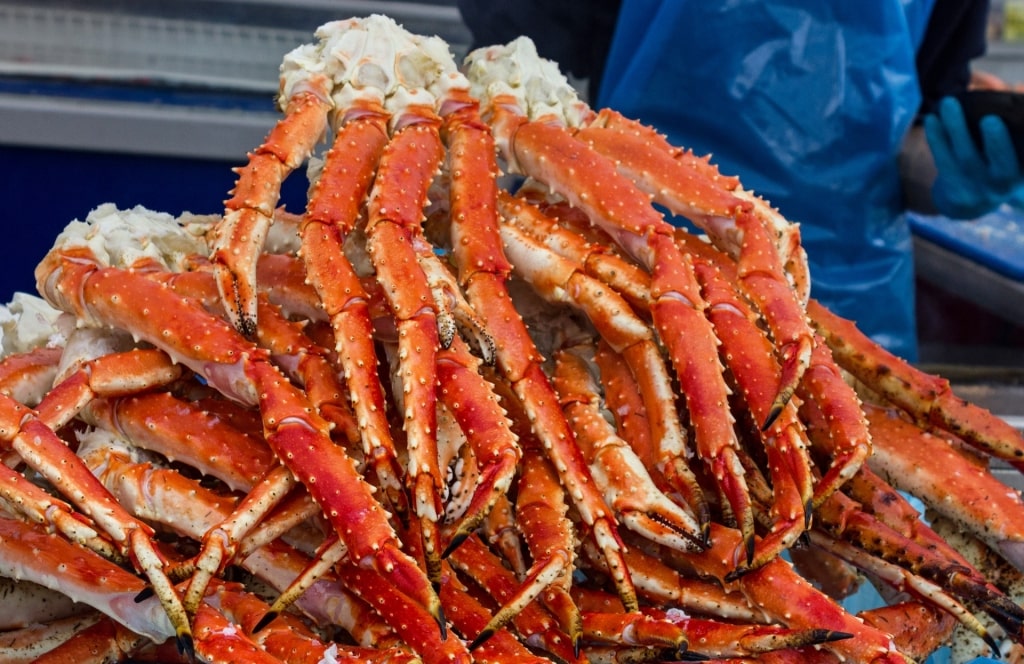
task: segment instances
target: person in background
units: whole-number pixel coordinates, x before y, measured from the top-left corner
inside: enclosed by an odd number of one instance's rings
[[[812,295],[839,314],[851,319],[883,346],[913,362],[917,358],[912,247],[906,209],[966,219],[979,216],[1012,199],[1024,181],[1006,126],[995,116],[982,120],[983,146],[973,142],[956,95],[969,88],[971,61],[985,53],[988,2],[952,0],[882,0],[864,3],[799,0],[733,0],[725,4],[685,0],[635,0],[549,3],[458,0],[476,45],[508,42],[522,33],[534,39],[541,55],[560,63],[564,71],[590,81],[589,98],[594,107],[610,107],[659,129],[674,144],[711,157],[724,173],[739,176],[745,187],[767,199],[791,221],[798,222],[811,265]]]

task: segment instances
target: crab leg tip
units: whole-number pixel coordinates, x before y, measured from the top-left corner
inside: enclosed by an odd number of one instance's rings
[[[754,536],[752,532],[745,540],[746,562],[748,568],[753,562],[755,554],[756,544]]]
[[[452,538],[442,553],[441,558],[445,559],[464,542],[469,535],[469,532],[459,531]]]
[[[985,642],[992,650],[993,654],[995,658],[1001,658],[1001,650],[999,644],[993,636],[987,632],[980,635]]]
[[[191,634],[179,631],[176,637],[176,643],[179,654],[188,662],[192,662],[197,661],[196,656],[194,642]]]
[[[749,568],[737,568],[730,571],[724,576],[724,580],[730,583],[739,579]]]
[[[780,393],[772,404],[768,414],[760,429],[763,432],[767,431],[775,422],[778,417],[783,411],[794,391],[789,390],[788,394]]]
[[[710,518],[700,520],[700,537],[704,548],[707,549],[711,547],[711,537]]]
[[[475,650],[495,634],[495,630],[488,627],[479,633],[475,639],[469,644],[468,648],[471,652]]]
[[[433,616],[440,630],[440,637],[442,641],[447,640],[447,621],[442,607],[438,601],[436,606],[436,610],[433,611]]]
[[[709,661],[711,657],[695,652],[689,651],[679,652],[678,655],[679,661],[696,662]]]
[[[145,586],[133,599],[134,603],[138,604],[145,601],[154,595],[154,592],[151,586]]]
[[[810,529],[813,517],[813,511],[814,507],[812,499],[808,499],[804,505],[804,530],[805,532]]]
[[[580,657],[582,640],[582,634],[576,634],[572,636],[573,649],[574,657],[578,659]]]
[[[823,630],[817,630],[821,634],[816,634],[815,640],[820,643],[824,643],[849,639],[855,636],[851,633],[834,630],[821,629]]]
[[[259,632],[269,625],[278,616],[278,612],[274,610],[270,610],[259,620],[252,630],[254,634]]]

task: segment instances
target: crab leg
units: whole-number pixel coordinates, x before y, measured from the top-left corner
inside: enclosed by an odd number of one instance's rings
[[[1021,610],[987,583],[981,575],[958,556],[952,561],[943,557],[931,548],[912,541],[865,512],[842,494],[836,493],[818,509],[822,528],[846,544],[853,544],[864,551],[855,555],[836,544],[827,548],[852,563],[863,568],[866,555],[878,556],[894,569],[899,564],[906,571],[881,573],[888,582],[905,584],[923,594],[925,598],[950,611],[969,628],[986,638],[985,631],[975,617],[965,612],[951,596],[976,603],[1015,633],[1021,627]]]
[[[102,536],[90,522],[82,515],[75,512],[69,504],[56,499],[38,486],[26,480],[25,476],[0,463],[0,497],[9,512],[40,525],[45,524],[66,536],[70,540],[79,543],[111,560],[122,561],[123,557],[118,547]]]
[[[304,85],[297,86],[284,96],[285,115],[267,136],[263,144],[250,154],[247,166],[235,170],[239,177],[230,199],[225,203],[227,210],[223,223],[217,228],[212,259],[216,265],[218,288],[232,324],[246,337],[254,337],[257,329],[256,280],[257,263],[277,206],[281,184],[288,174],[307,160],[315,144],[326,132],[331,81],[323,74],[307,78]]]
[[[388,138],[386,112],[365,101],[338,130],[337,139],[325,158],[323,171],[315,184],[300,230],[303,260],[308,280],[314,286],[334,331],[335,345],[348,386],[366,457],[376,473],[378,482],[395,509],[404,510],[404,497],[401,492],[403,473],[397,462],[397,456],[387,420],[384,393],[377,371],[378,362],[373,340],[373,329],[366,292],[343,250],[345,239],[354,228]]]
[[[790,564],[780,558],[776,558],[759,568],[741,576],[730,586],[745,595],[750,603],[777,621],[793,629],[824,629],[852,634],[851,638],[822,645],[826,649],[832,651],[841,658],[852,658],[856,661],[875,662],[907,662],[906,658],[894,649],[890,636],[883,631],[867,626],[794,572]],[[724,582],[734,568],[734,555],[739,533],[713,526],[711,550],[698,554],[689,554],[673,550],[661,549],[673,564],[694,573]]]
[[[743,398],[757,422],[772,422],[769,426],[760,428],[759,434],[766,450],[773,492],[772,512],[773,520],[772,531],[748,554],[747,567],[756,568],[791,546],[807,526],[811,519],[813,483],[807,451],[806,434],[797,416],[796,407],[787,403],[776,411],[775,396],[781,377],[769,341],[755,323],[747,306],[721,277],[714,266],[698,258],[694,262],[694,269],[709,305],[708,316],[722,344],[724,359]]]
[[[570,636],[577,651],[580,637],[580,615],[568,594],[572,582],[571,575],[575,559],[572,524],[567,516],[568,507],[557,473],[545,455],[537,436],[525,426],[522,414],[513,411],[512,422],[521,429],[519,436],[523,444],[515,511],[516,527],[522,532],[534,564],[521,575],[522,580],[516,590],[507,592],[500,598],[502,606],[474,638],[471,647],[478,647],[522,612],[535,598],[543,597],[545,603],[555,614],[565,632]],[[452,548],[453,564],[460,566],[455,553],[458,549]]]
[[[174,624],[181,652],[191,653],[193,646],[188,620],[179,598],[164,571],[165,562],[152,543],[153,530],[134,518],[117,503],[54,431],[64,424],[98,393],[114,395],[143,385],[162,384],[180,375],[179,368],[170,366],[165,355],[157,351],[134,351],[114,357],[114,361],[99,361],[86,363],[58,384],[43,400],[35,413],[7,397],[0,397],[2,438],[25,462],[47,479],[94,521],[115,543],[122,555],[130,555],[135,565],[146,574]]]
[[[429,283],[417,260],[418,244],[425,244],[420,226],[432,175],[437,171],[443,152],[438,131],[438,122],[426,109],[412,110],[398,121],[406,124],[395,133],[382,155],[368,207],[367,236],[368,251],[398,328],[399,358],[403,392],[404,420],[409,457],[408,476],[415,512],[420,519],[427,542],[425,552],[429,578],[437,580],[440,573],[440,535],[437,528],[443,509],[440,496],[443,477],[438,466],[436,431],[436,355],[440,347],[436,313]]]
[[[802,400],[800,416],[809,418],[810,408],[820,416],[817,436],[811,441],[819,452],[831,458],[832,465],[814,484],[811,502],[816,507],[858,470],[871,451],[869,434],[859,399],[851,387],[845,383],[827,347],[815,342],[809,365],[798,387]],[[756,418],[768,417],[774,407],[769,401],[780,378],[779,369],[764,346],[769,342],[753,321],[753,315],[744,299],[736,297],[732,289],[723,284],[737,282],[736,266],[712,246],[680,230],[676,235],[677,242],[693,258],[706,289],[713,289],[718,305],[712,307],[711,314],[724,344],[729,339],[726,352],[732,355],[742,354],[759,367],[756,371],[737,361],[730,368],[742,378],[740,387]],[[774,430],[788,432],[788,437],[798,439],[794,452],[806,447],[803,427],[791,408],[777,411],[775,417],[785,414],[783,425]],[[788,465],[797,470],[797,485],[801,487],[801,498],[808,500],[805,461],[795,453]]]
[[[518,593],[521,586],[519,582],[497,557],[488,550],[478,538],[468,538],[465,543],[452,553],[450,559],[451,565],[475,581],[499,602],[507,606]],[[527,603],[511,619],[522,640],[547,650],[559,661],[576,663],[586,661],[581,658],[578,639],[570,638],[557,628],[555,619],[537,603]],[[494,626],[490,624],[481,631],[481,636]],[[479,636],[474,641],[478,645],[484,641]]]
[[[718,621],[688,617],[683,611],[670,609],[666,611],[647,608],[641,613],[597,612],[585,607],[583,615],[584,638],[591,642],[612,645],[635,645],[669,649],[677,654],[672,659],[689,658],[693,659],[704,658],[756,657],[761,654],[777,650],[809,646],[851,638],[849,634],[824,630],[793,630],[777,625],[737,625]],[[700,644],[692,650],[689,644]]]
[[[875,443],[875,452],[868,461],[869,467],[893,486],[919,498],[937,512],[975,535],[1020,570],[1024,570],[1024,534],[1020,527],[1024,520],[1024,504],[1019,493],[992,476],[986,464],[939,435],[928,434],[913,424],[882,408],[865,407]]]
[[[221,418],[189,402],[177,398],[166,392],[154,392],[113,399],[96,399],[82,413],[84,421],[119,434],[132,441],[135,446],[158,452],[169,459],[185,463],[206,475],[218,478],[233,490],[250,490],[275,462],[275,457],[262,439],[244,433]]]
[[[0,517],[0,576],[30,581],[59,592],[99,610],[135,632],[160,643],[176,635],[176,631],[159,602],[154,597],[137,603],[135,599],[145,588],[145,583],[136,576],[90,551],[77,546],[57,535],[45,532],[37,526],[14,520]],[[53,569],[62,569],[61,576],[53,575]],[[103,578],[102,585],[97,583],[97,578]]]
[[[812,353],[811,363],[798,390],[799,395],[803,400],[798,410],[806,424],[811,445],[818,452],[826,455],[833,463],[816,483],[813,501],[815,509],[859,471],[873,452],[871,434],[860,401],[853,389],[844,379],[824,341],[819,338]]]
[[[40,416],[58,426],[64,423],[60,418],[70,418],[84,408],[101,393],[112,396],[136,390],[145,385],[162,384],[180,375],[180,367],[170,364],[165,354],[159,351],[135,351],[128,353],[105,355],[88,361],[86,353],[100,352],[117,343],[116,339],[95,331],[83,330],[73,334],[65,350],[64,359],[73,363],[70,368],[78,367],[71,376],[61,381],[40,404]],[[188,585],[182,603],[188,614],[194,615],[212,578],[226,566],[234,552],[236,544],[297,482],[286,468],[276,466],[269,471],[259,484],[246,486],[249,491],[234,513],[220,525],[209,530],[203,538],[203,547],[193,568],[193,576]],[[184,432],[176,429],[177,436]],[[201,435],[210,434],[207,429]]]
[[[486,625],[491,618],[491,611],[473,595],[459,579],[447,564],[442,577],[441,598],[446,608],[446,614],[451,619],[454,626],[463,634],[483,633],[487,629]],[[496,662],[508,662],[518,664],[545,664],[551,661],[532,652],[507,630],[502,629],[496,631],[486,642],[475,648],[477,661]]]
[[[622,546],[613,515],[594,486],[585,461],[557,404],[556,395],[540,366],[542,359],[519,314],[513,307],[506,283],[512,269],[501,246],[496,209],[498,190],[496,180],[497,169],[493,137],[479,117],[479,105],[466,89],[452,86],[442,105],[443,135],[448,151],[448,173],[477,173],[475,178],[455,177],[450,180],[450,226],[452,253],[467,297],[493,339],[499,368],[521,402],[536,433],[558,473],[560,481],[585,523],[592,529],[613,570],[612,576],[626,605],[636,607],[635,593],[626,567],[622,562]]]
[[[695,551],[703,549],[703,538],[695,519],[662,493],[650,478],[638,456],[633,453],[626,442],[617,436],[612,425],[607,421],[594,397],[598,387],[581,357],[567,351],[558,351],[555,355],[555,370],[554,383],[563,409],[590,464],[592,474],[605,493],[606,500],[626,527],[641,535],[671,548]]]
[[[733,242],[738,234],[740,246],[736,258],[739,284],[748,298],[756,302],[772,332],[780,353],[781,369],[779,385],[766,418],[757,423],[765,429],[790,399],[810,363],[813,336],[797,294],[785,278],[785,261],[774,238],[785,235],[769,225],[776,214],[764,219],[757,213],[764,205],[757,206],[735,195],[724,186],[715,168],[691,153],[670,145],[662,134],[609,109],[603,109],[589,122],[575,135],[614,161],[618,169],[670,211],[687,216],[709,234],[718,247]]]
[[[207,383],[230,398],[258,407],[263,419],[266,438],[274,452],[304,484],[360,565],[389,571],[389,578],[431,614],[443,629],[444,622],[437,596],[416,563],[400,552],[396,537],[382,508],[346,453],[329,439],[328,423],[311,411],[308,401],[268,362],[267,353],[244,339],[223,321],[206,313],[195,303],[178,298],[143,275],[122,269],[98,267],[89,248],[65,246],[50,253],[37,272],[39,290],[58,308],[64,307],[84,319],[131,330],[203,376]],[[138,317],[138,312],[157,311],[162,315]]]
[[[459,523],[453,528],[443,558],[474,532],[501,497],[505,495],[513,480],[521,455],[517,438],[494,390],[479,372],[480,361],[470,353],[463,341],[456,337],[449,346],[438,353],[437,370],[439,382],[439,397],[465,434],[478,462],[483,465],[483,476],[478,482],[465,512]]]
[[[501,205],[506,211],[499,221],[513,225],[553,252],[580,265],[585,273],[610,286],[639,311],[648,311],[650,307],[650,275],[640,266],[622,256],[617,250],[611,238],[600,229],[591,225],[589,219],[579,210],[562,201],[535,200],[534,192],[528,191],[529,180],[513,197],[504,192],[499,193]],[[522,215],[516,205],[520,200],[531,204]],[[530,213],[535,208],[539,214]]]
[[[507,495],[501,495],[498,499],[481,526],[480,534],[483,538],[507,563],[520,579],[526,575],[527,565],[522,549],[521,543],[513,515],[513,506]],[[567,633],[573,631],[566,628]]]
[[[666,346],[685,396],[698,448],[723,493],[742,504],[739,497],[746,492],[735,451],[739,446],[728,404],[728,392],[717,350],[718,342],[705,315],[706,304],[702,298],[688,258],[680,252],[673,239],[673,229],[650,204],[648,197],[615,169],[614,164],[581,141],[574,138],[555,110],[539,103],[536,110],[522,92],[531,85],[515,90],[501,82],[488,89],[494,61],[501,61],[498,49],[471,54],[470,73],[480,77],[475,83],[486,103],[497,143],[511,171],[526,174],[544,183],[584,212],[651,273],[652,316],[660,338]],[[745,533],[746,551],[753,533]]]
[[[163,526],[198,541],[207,532],[228,518],[233,508],[234,500],[216,494],[174,471],[134,460],[130,448],[109,433],[97,430],[83,438],[81,452],[85,461],[109,490],[138,517]],[[334,577],[324,576],[317,580],[297,602],[298,608],[318,622],[334,624],[344,629],[364,645],[375,644],[387,647],[389,629],[370,618],[372,611],[350,595]],[[279,542],[261,544],[250,538],[239,543],[239,565],[279,590],[287,587],[311,562],[309,557]]]
[[[1011,426],[984,409],[962,400],[953,393],[948,380],[924,373],[883,349],[859,331],[853,323],[834,314],[812,298],[806,307],[812,323],[825,340],[839,364],[872,389],[909,413],[922,424],[947,431],[985,452],[1006,461],[1024,472],[1024,438]]]
[[[50,347],[40,347],[33,350],[6,356],[0,364],[0,392],[20,403],[30,406],[36,405],[53,385],[62,352],[62,348]]]
[[[692,453],[677,413],[669,372],[647,323],[635,315],[625,300],[602,283],[584,273],[579,265],[548,250],[517,230],[519,225],[502,224],[501,233],[507,254],[515,266],[515,273],[529,282],[540,295],[549,301],[569,304],[582,310],[606,342],[626,360],[639,386],[650,421],[656,429],[652,433],[658,444],[658,468],[675,490],[694,502],[687,504],[700,519],[698,539],[705,539],[710,516],[702,491],[685,461]],[[532,219],[541,216],[540,210],[500,193],[499,206],[505,218]],[[745,533],[753,533],[753,518],[749,501],[744,491],[729,493],[730,504]]]
[[[863,468],[847,483],[846,492],[856,500],[880,522],[901,536],[910,539],[913,544],[909,546],[899,543],[897,547],[899,554],[891,559],[908,559],[904,566],[922,576],[929,578],[953,594],[980,607],[1013,634],[1020,633],[1024,624],[1024,609],[987,580],[979,567],[973,564],[956,549],[922,521],[920,515],[900,493],[867,468]],[[917,547],[925,549],[924,555],[911,555]]]
[[[270,628],[261,630],[257,628],[260,618],[266,613],[267,605],[254,595],[226,583],[220,583],[214,591],[206,597],[206,602],[218,610],[240,627],[242,632],[270,654],[292,664],[317,664],[323,662],[351,663],[402,662],[409,664],[420,660],[411,654],[399,651],[395,648],[362,648],[323,642],[301,621],[287,614],[278,616]]]
[[[964,606],[958,601],[944,592],[939,586],[905,569],[876,557],[846,542],[832,539],[822,532],[812,531],[809,536],[812,542],[871,574],[900,591],[906,591],[923,599],[956,617],[958,621],[987,642],[994,652],[998,652],[998,645],[981,622]]]
[[[100,612],[92,611],[84,615],[60,619],[45,623],[38,621],[29,627],[0,633],[0,660],[10,664],[51,664],[71,661],[82,664],[89,664],[122,660],[149,642],[145,637],[133,633]]]

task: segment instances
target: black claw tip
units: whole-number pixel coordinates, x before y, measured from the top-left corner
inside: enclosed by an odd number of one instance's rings
[[[134,603],[140,603],[154,596],[154,591],[151,586],[147,586],[141,590],[134,598]]]
[[[463,543],[467,538],[469,534],[468,532],[457,532],[452,538],[442,553],[440,558],[445,559]]]
[[[831,642],[853,638],[854,634],[835,630],[820,629],[816,631],[821,633],[817,640],[821,643]]]
[[[193,638],[190,633],[183,633],[179,632],[176,636],[176,643],[179,654],[188,662],[196,662],[196,656]]]
[[[774,423],[783,410],[789,398],[780,393],[773,405],[761,427],[762,432],[767,431]]]
[[[704,549],[710,548],[711,544],[711,536],[710,521],[705,521],[701,523],[700,531],[701,529],[701,538],[703,545]]]
[[[1001,658],[1001,652],[999,644],[992,636],[992,635],[987,632],[981,635],[986,644],[990,647],[993,653],[995,658]]]
[[[750,571],[750,567],[739,567],[725,574],[725,581],[732,582],[737,580],[746,573]]]
[[[469,650],[473,651],[489,639],[496,631],[486,627],[469,645]]]
[[[439,603],[438,603],[434,617],[438,625],[440,632],[440,636],[442,641],[446,640],[447,636],[447,621],[443,609]]]
[[[579,633],[573,637],[573,647],[574,657],[579,660],[581,649],[582,637]]]
[[[754,535],[751,533],[746,539],[745,543],[746,553],[746,566],[750,567],[753,562],[755,554],[755,544],[756,544]]]
[[[804,506],[804,530],[806,531],[810,529],[812,521],[813,515],[813,500],[809,499]]]
[[[272,610],[266,613],[258,622],[253,629],[253,633],[257,633],[266,627],[278,616],[278,611]]]
[[[711,659],[710,657],[693,651],[686,650],[677,654],[679,661],[696,662],[707,661]]]

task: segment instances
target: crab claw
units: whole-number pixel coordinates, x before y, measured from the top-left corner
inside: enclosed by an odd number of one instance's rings
[[[556,368],[554,382],[562,407],[589,464],[596,483],[602,490],[606,500],[625,526],[671,548],[686,551],[698,551],[704,548],[703,533],[695,518],[661,491],[651,478],[641,459],[623,439],[618,436],[613,426],[602,414],[599,405],[593,396],[598,393],[598,388],[583,358],[569,351],[558,351],[555,355]]]
[[[785,346],[782,350],[780,384],[778,392],[769,409],[767,417],[761,425],[762,432],[769,429],[789,402],[796,390],[810,362],[811,357],[814,346],[812,337],[804,336]]]

